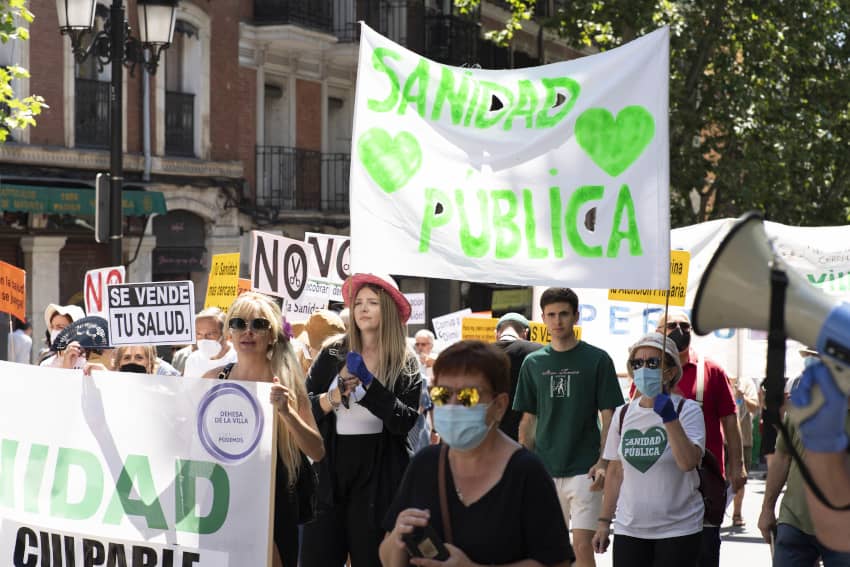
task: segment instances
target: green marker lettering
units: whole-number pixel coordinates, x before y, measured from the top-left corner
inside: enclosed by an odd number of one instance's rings
[[[399,79],[397,75],[384,61],[385,58],[391,58],[397,60],[401,60],[401,55],[396,52],[386,48],[377,48],[373,51],[372,60],[373,67],[378,71],[386,74],[390,83],[390,92],[385,100],[379,101],[373,99],[367,100],[367,107],[371,110],[377,112],[386,112],[392,110],[398,102],[399,94]]]
[[[431,233],[434,228],[438,228],[447,224],[453,216],[453,206],[448,194],[438,189],[428,187],[425,191],[425,205],[421,230],[420,235],[419,252],[422,253],[428,252],[430,245]],[[436,210],[438,204],[442,205],[443,210],[438,214]]]
[[[485,220],[488,216],[488,206],[489,202],[486,191],[482,189],[478,190],[477,194],[480,210],[479,219],[482,219],[481,235],[477,237],[473,236],[470,231],[468,219],[464,205],[464,194],[463,190],[457,189],[455,192],[455,197],[460,213],[461,226],[460,231],[461,248],[466,256],[474,258],[479,258],[484,256],[488,250],[490,245],[490,237],[489,228]]]
[[[568,201],[565,216],[565,224],[567,239],[570,244],[578,255],[584,257],[601,257],[603,254],[602,246],[589,246],[582,239],[579,233],[578,226],[578,215],[582,206],[590,201],[599,200],[604,196],[604,187],[598,186],[582,186],[575,190]]]
[[[621,242],[628,239],[629,245],[629,253],[633,256],[641,256],[643,255],[637,223],[634,205],[629,188],[626,184],[623,184],[618,194],[613,220],[611,235],[609,239],[607,251],[607,256],[613,258],[618,256]],[[626,215],[627,227],[624,232],[620,228],[624,213]]]
[[[567,77],[558,77],[554,78],[543,78],[541,81],[546,90],[546,97],[542,109],[537,113],[536,128],[546,128],[553,127],[565,117],[575,104],[580,92],[580,85],[574,80]],[[566,90],[569,95],[567,99],[553,115],[548,114],[551,109],[553,109],[556,102],[558,93],[565,94],[558,89]]]
[[[481,91],[477,101],[477,105],[475,113],[475,127],[483,129],[491,127],[500,121],[505,114],[509,112],[514,105],[515,97],[511,90],[499,84],[488,81],[480,81]],[[500,109],[491,111],[490,108],[494,93],[503,105]]]
[[[492,222],[495,234],[495,258],[500,259],[506,259],[515,256],[521,245],[521,232],[515,221],[518,210],[517,195],[511,190],[496,190],[491,192],[492,206]],[[507,203],[507,210],[502,212],[501,202]]]
[[[475,114],[476,104],[479,99],[480,84],[476,79],[473,83],[474,87],[473,92],[469,100],[469,102],[464,120],[464,126],[469,128],[473,115]],[[488,103],[489,106],[489,100]]]
[[[59,447],[51,497],[50,514],[55,517],[79,520],[91,518],[97,511],[101,501],[104,489],[103,472],[100,463],[94,454],[88,451]],[[79,501],[73,503],[69,501],[68,488],[71,466],[79,467],[83,471],[86,481],[81,485],[85,487],[85,493]]]
[[[230,488],[228,476],[224,468],[214,463],[198,461],[177,459],[176,466],[175,499],[176,530],[200,534],[211,534],[219,530],[226,520],[229,507]],[[209,512],[205,517],[200,517],[195,514],[196,502],[196,484],[199,479],[204,479],[212,485],[213,493],[213,501]]]
[[[427,59],[420,59],[419,63],[415,69],[408,77],[403,88],[402,96],[402,100],[398,108],[398,114],[403,116],[408,105],[415,102],[417,112],[422,118],[426,117],[427,92],[429,79],[429,65]]]
[[[550,212],[553,253],[556,259],[563,258],[563,240],[561,228],[561,217],[562,205],[560,192],[560,188],[554,186],[550,188]]]
[[[546,248],[538,247],[536,243],[536,219],[533,206],[533,192],[529,189],[523,189],[523,201],[525,217],[525,228],[526,238],[528,242],[528,255],[529,259],[541,259],[548,257],[548,251]]]
[[[451,110],[451,116],[452,124],[456,125],[460,124],[469,93],[469,85],[470,81],[466,74],[462,75],[458,88],[454,91],[454,74],[449,67],[442,67],[441,78],[435,97],[431,118],[432,121],[439,121],[443,105],[448,100]]]
[[[7,439],[3,439],[0,445],[0,507],[9,508],[14,508],[14,468],[18,445],[17,441]]]
[[[142,455],[129,455],[126,460],[118,479],[115,492],[109,504],[103,519],[103,523],[119,525],[124,515],[142,516],[146,519],[148,528],[166,530],[168,527],[154,485],[149,461],[147,457]],[[131,499],[131,494],[135,486],[139,499]]]
[[[526,129],[532,129],[534,122],[534,115],[538,102],[537,93],[530,80],[519,80],[518,85],[519,97],[516,105],[512,108],[505,120],[503,128],[506,132],[512,130],[512,123],[515,118],[524,116]]]
[[[24,511],[36,514],[39,512],[39,496],[46,466],[46,461],[48,454],[48,446],[39,444],[33,444],[30,449],[30,453],[24,480]]]

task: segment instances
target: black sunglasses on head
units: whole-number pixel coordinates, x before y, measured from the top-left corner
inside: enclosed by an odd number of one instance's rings
[[[246,319],[234,317],[229,320],[228,327],[232,330],[243,332],[250,327],[255,332],[264,332],[270,330],[271,324],[269,320],[264,318],[256,318],[246,322]]]

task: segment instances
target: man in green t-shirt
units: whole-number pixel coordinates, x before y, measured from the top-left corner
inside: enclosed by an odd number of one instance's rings
[[[850,553],[831,550],[818,541],[806,501],[805,484],[798,466],[793,460],[788,447],[783,436],[779,435],[776,442],[775,454],[768,462],[768,470],[763,503],[758,525],[766,542],[770,542],[771,536],[774,538],[773,565],[779,567],[802,565],[814,565],[818,558],[822,559],[825,567],[850,565]],[[786,416],[784,420],[794,447],[800,456],[804,456],[806,452],[797,426]],[[786,493],[782,500],[778,521],[775,514],[775,505],[784,484]],[[850,435],[850,412],[847,413],[845,429]]]
[[[577,567],[591,567],[595,565],[592,544],[592,538],[598,522],[606,464],[601,458],[601,449],[615,408],[624,402],[613,362],[606,352],[577,339],[572,329],[579,319],[578,297],[570,288],[549,288],[541,296],[540,303],[544,322],[551,336],[551,344],[528,355],[521,367],[513,409],[523,413],[519,430],[519,442],[536,452],[554,479],[565,519],[572,532]],[[603,417],[600,435],[599,413]]]

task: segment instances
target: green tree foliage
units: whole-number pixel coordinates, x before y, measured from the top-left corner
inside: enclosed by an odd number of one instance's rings
[[[555,4],[565,6],[543,23],[577,47],[602,50],[613,48],[663,25],[670,25],[670,135],[671,215],[674,226],[740,214],[751,209],[763,210],[768,219],[792,225],[844,224],[850,220],[850,2],[844,0],[717,0],[710,2],[659,0],[643,2],[616,0],[572,0]],[[523,13],[534,9],[531,2],[524,2]]]
[[[7,66],[0,66],[0,142],[5,142],[11,130],[23,128],[36,125],[35,118],[46,106],[42,97],[34,94],[20,100],[14,91],[12,80],[29,77],[28,70],[18,65],[14,64]],[[31,23],[34,18],[33,14],[27,9],[25,0],[0,0],[0,41],[4,44],[11,41],[26,41],[29,37],[28,30],[19,24],[23,22]]]

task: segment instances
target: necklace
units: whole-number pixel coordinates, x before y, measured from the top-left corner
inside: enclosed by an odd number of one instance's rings
[[[461,503],[464,503],[464,498],[461,491],[456,487],[455,486],[455,491],[458,498]]]

